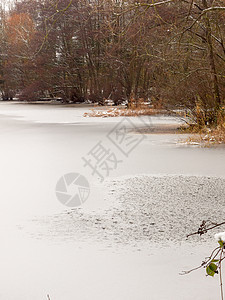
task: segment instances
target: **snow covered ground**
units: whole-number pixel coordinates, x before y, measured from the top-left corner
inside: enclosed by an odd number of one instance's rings
[[[1,282],[0,299],[15,300],[47,299],[48,293],[51,300],[97,299],[138,300],[219,299],[219,285],[218,278],[206,278],[203,270],[184,276],[179,275],[180,272],[197,266],[216,244],[212,233],[205,238],[190,238],[186,241],[184,236],[197,227],[205,217],[213,218],[219,206],[219,218],[223,217],[224,208],[225,152],[224,147],[204,148],[177,144],[177,140],[185,137],[180,135],[164,134],[145,135],[143,139],[128,155],[121,155],[117,147],[110,142],[108,135],[123,118],[84,118],[83,114],[89,109],[81,107],[75,108],[58,105],[28,105],[16,103],[0,103],[0,129],[1,137],[0,160],[1,203],[0,218],[1,259],[0,278]],[[55,184],[61,176],[70,172],[78,172],[84,174],[89,181],[91,192],[89,197],[82,207],[74,209],[65,208],[55,197]],[[108,149],[117,155],[121,161],[115,170],[110,171],[109,177],[102,183],[91,172],[82,159],[100,141]],[[171,117],[155,116],[130,119],[130,138],[142,136],[134,132],[134,126],[140,127],[163,124],[180,124],[180,120]]]

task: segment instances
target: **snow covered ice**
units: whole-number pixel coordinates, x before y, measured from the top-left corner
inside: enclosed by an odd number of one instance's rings
[[[176,144],[180,136],[168,134],[147,135],[130,156],[119,165],[102,185],[89,175],[91,190],[90,196],[83,206],[75,210],[66,209],[56,198],[55,186],[59,178],[64,174],[71,172],[84,172],[81,158],[100,140],[104,140],[107,134],[121,118],[84,118],[83,114],[88,108],[70,108],[62,106],[17,104],[1,103],[0,123],[1,135],[0,161],[1,167],[0,181],[1,185],[0,193],[1,203],[0,217],[1,263],[0,277],[1,281],[0,299],[15,300],[34,299],[45,299],[48,293],[51,300],[72,300],[76,299],[121,300],[181,300],[199,299],[210,300],[211,289],[217,291],[217,282],[206,278],[203,273],[194,273],[188,276],[179,276],[180,272],[191,268],[199,263],[203,257],[208,255],[208,250],[215,246],[215,241],[209,237],[185,240],[187,234],[201,224],[203,211],[208,218],[212,201],[216,210],[218,206],[222,216],[223,208],[225,169],[225,152],[223,148],[210,149],[196,148]],[[173,118],[153,116],[152,124],[173,124],[179,121]],[[139,119],[131,118],[136,125],[144,126]],[[195,218],[192,229],[188,226],[192,223],[193,213]],[[185,224],[185,218],[188,218],[189,225]]]

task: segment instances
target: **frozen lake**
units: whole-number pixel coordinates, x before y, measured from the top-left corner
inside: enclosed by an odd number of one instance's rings
[[[178,272],[189,269],[199,264],[210,252],[216,244],[209,233],[207,239],[196,238],[185,241],[185,235],[196,228],[204,218],[217,213],[216,209],[219,207],[219,218],[223,217],[224,202],[225,162],[225,147],[202,148],[177,144],[178,139],[186,138],[182,135],[162,134],[153,134],[145,135],[139,144],[127,156],[120,153],[116,145],[110,142],[108,136],[119,122],[123,122],[124,118],[84,118],[83,113],[89,111],[88,107],[69,107],[58,105],[30,105],[15,103],[0,103],[0,125],[1,141],[0,156],[1,208],[0,212],[1,258],[0,278],[1,282],[0,299],[15,300],[47,299],[48,293],[51,300],[95,299],[100,300],[176,300],[197,299],[212,300],[211,291],[215,291],[214,300],[219,297],[219,285],[218,278],[206,278],[203,270],[181,277]],[[71,210],[62,205],[57,199],[55,193],[55,187],[59,177],[72,172],[84,174],[90,184],[90,197],[80,208]],[[83,159],[98,142],[117,155],[120,161],[115,169],[111,170],[107,179],[102,184],[96,176],[92,176],[90,168],[84,166]],[[180,120],[171,117],[155,116],[154,117],[130,118],[127,124],[131,131],[129,140],[138,139],[141,135],[133,133],[135,126],[140,127],[164,124],[179,124]]]

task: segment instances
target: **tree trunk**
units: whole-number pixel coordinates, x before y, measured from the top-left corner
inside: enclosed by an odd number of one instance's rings
[[[215,63],[215,59],[213,47],[212,36],[212,31],[210,21],[207,15],[205,17],[206,34],[206,38],[208,47],[209,65],[210,64],[211,75],[213,84],[213,91],[214,97],[216,104],[216,109],[219,109],[221,105],[221,100],[219,86],[218,81],[218,77]],[[208,6],[207,0],[202,0],[202,3],[205,10],[206,8],[207,10]]]

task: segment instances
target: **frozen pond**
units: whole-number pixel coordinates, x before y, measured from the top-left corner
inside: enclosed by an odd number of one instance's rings
[[[1,174],[1,208],[0,212],[1,256],[1,280],[0,299],[15,300],[47,299],[48,293],[51,300],[96,299],[139,300],[152,299],[150,300],[210,299],[211,290],[219,293],[217,278],[205,278],[203,269],[187,276],[180,276],[179,272],[189,269],[199,264],[215,245],[210,233],[206,239],[195,238],[185,241],[185,235],[196,228],[203,219],[215,215],[219,209],[219,218],[223,219],[225,179],[225,151],[224,147],[202,148],[177,144],[177,140],[185,137],[180,135],[164,134],[155,134],[145,135],[143,139],[128,155],[121,154],[115,144],[111,143],[108,136],[119,122],[123,122],[124,118],[84,118],[83,114],[88,111],[90,107],[67,107],[59,105],[29,105],[13,103],[0,103],[0,123],[1,141],[0,156]],[[90,196],[81,208],[71,210],[62,205],[57,199],[55,193],[56,183],[61,176],[73,172],[84,174],[90,183]],[[118,166],[109,173],[109,177],[102,183],[98,180],[97,176],[91,176],[91,168],[85,167],[83,159],[98,142],[117,155],[119,161]],[[138,138],[142,135],[133,133],[133,126],[141,127],[164,124],[179,124],[180,120],[171,117],[155,116],[129,119],[130,138]]]

